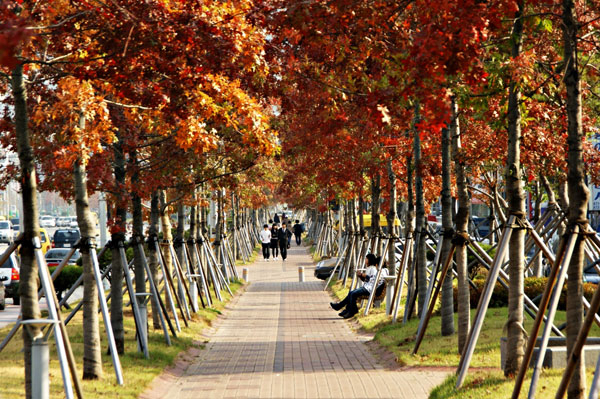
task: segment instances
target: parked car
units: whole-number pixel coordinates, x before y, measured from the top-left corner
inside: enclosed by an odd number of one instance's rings
[[[69,248],[73,246],[77,241],[80,237],[80,233],[78,229],[59,229],[55,231],[53,239],[53,248]]]
[[[58,217],[56,220],[56,227],[69,227],[70,221],[70,217],[66,217],[65,216],[61,217]]]
[[[592,264],[584,268],[583,273],[583,282],[588,283],[596,284],[600,283],[600,275],[596,268],[596,264]]]
[[[43,253],[47,253],[47,252],[51,247],[52,245],[50,237],[48,233],[44,228],[40,228],[40,234],[41,248]]]
[[[78,224],[77,217],[75,216],[71,216],[73,217],[70,217],[69,227],[74,228],[78,228]]]
[[[56,227],[56,221],[54,217],[53,216],[45,215],[40,218],[40,227]]]
[[[6,305],[5,296],[5,290],[4,286],[3,281],[8,279],[5,277],[1,277],[0,280],[0,311],[5,309]]]
[[[11,244],[14,240],[14,234],[13,227],[11,222],[7,220],[4,220],[0,221],[0,243],[6,243]]]
[[[13,231],[15,240],[18,236],[20,232],[20,219],[18,218],[11,218],[10,220],[13,225]]]
[[[317,263],[314,273],[315,277],[322,280],[327,280],[330,276],[334,268],[338,258],[332,258],[323,260]]]
[[[14,305],[20,305],[20,297],[18,292],[18,288],[20,279],[20,271],[18,261],[16,256],[13,252],[9,257],[0,267],[0,280],[4,280],[2,281],[5,291],[5,298],[12,298]]]
[[[52,248],[46,253],[45,257],[48,267],[58,266],[68,254],[72,250],[68,248]],[[75,250],[75,251],[68,261],[68,264],[76,264],[77,260],[81,257],[79,250]]]

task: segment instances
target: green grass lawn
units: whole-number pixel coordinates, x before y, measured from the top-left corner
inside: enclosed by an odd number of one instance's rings
[[[363,316],[362,310],[355,318],[363,331],[374,334],[374,340],[394,354],[399,365],[413,366],[446,367],[457,369],[460,358],[457,349],[457,335],[442,337],[441,332],[441,318],[437,312],[431,319],[418,353],[414,355],[410,354],[414,347],[419,320],[414,318],[402,325],[402,305],[396,323],[391,323],[391,317],[385,315],[385,304],[378,308],[372,309],[367,317]],[[500,338],[505,335],[505,325],[508,313],[507,308],[490,308],[487,312],[481,332],[472,358],[468,375],[463,388],[458,391],[454,389],[456,381],[454,375],[431,393],[431,398],[483,398],[494,397],[503,398],[510,397],[514,384],[513,380],[505,378],[500,368]],[[538,385],[538,397],[553,396],[560,382],[562,371],[545,369]],[[343,299],[349,290],[336,281],[330,284],[334,296]],[[558,310],[554,325],[560,325],[566,320],[566,313]],[[526,331],[530,331],[533,323],[532,319],[526,315],[524,326]],[[521,395],[525,398],[530,382],[530,374],[524,384]],[[589,336],[600,336],[600,327],[594,325]],[[591,381],[593,370],[588,370],[588,386]],[[471,312],[471,323],[475,316],[474,308]],[[455,316],[455,329],[458,322]]]
[[[227,292],[222,291],[224,303],[213,299],[213,308],[201,309],[193,318],[186,329],[179,314],[182,329],[177,338],[171,338],[172,345],[167,347],[161,330],[149,330],[149,359],[145,359],[142,353],[137,351],[134,322],[131,310],[125,309],[125,354],[120,357],[124,379],[124,386],[118,386],[110,356],[107,352],[107,341],[101,316],[100,319],[100,331],[102,343],[102,354],[104,375],[103,379],[96,381],[82,381],[85,398],[136,398],[165,367],[171,365],[179,353],[191,347],[203,347],[205,343],[201,337],[201,333],[221,312],[231,297]],[[0,398],[4,399],[25,397],[24,382],[24,366],[21,335],[19,332],[0,354],[0,373],[2,380],[0,387]],[[82,311],[66,326],[72,346],[80,378],[82,373],[83,345]],[[54,343],[52,336],[50,348],[50,397],[64,397],[62,379]],[[241,287],[241,283],[232,283],[231,289],[234,294]],[[0,330],[0,337],[5,337],[11,327]],[[69,313],[63,312],[64,318]],[[149,306],[149,321],[151,319]]]

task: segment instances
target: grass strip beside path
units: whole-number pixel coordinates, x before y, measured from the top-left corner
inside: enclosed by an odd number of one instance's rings
[[[457,334],[445,337],[441,335],[441,319],[438,308],[430,321],[427,331],[417,355],[412,355],[419,321],[416,317],[402,325],[402,312],[405,298],[403,297],[397,323],[391,323],[391,316],[385,315],[385,305],[372,309],[367,317],[363,316],[364,307],[354,319],[358,324],[361,331],[372,334],[374,341],[394,354],[398,364],[402,366],[435,367],[450,367],[456,369],[460,360],[457,348]],[[469,398],[510,397],[514,384],[514,380],[505,378],[500,367],[500,339],[505,333],[504,328],[508,314],[507,307],[501,308],[490,308],[486,314],[483,327],[475,349],[466,381],[460,390],[455,390],[456,377],[453,375],[432,391],[430,399],[458,399]],[[553,397],[562,376],[562,369],[543,369],[538,386],[537,397]],[[340,281],[333,281],[330,285],[331,292],[340,301],[348,294],[348,289],[342,286]],[[560,325],[566,321],[566,311],[557,311],[554,325]],[[531,369],[522,388],[521,397],[526,397],[531,379]],[[534,322],[529,316],[525,316],[524,329],[529,332]],[[600,336],[600,327],[594,325],[589,336]],[[591,381],[594,369],[588,369],[588,386]],[[475,316],[475,309],[471,309],[471,323]],[[455,326],[458,325],[455,315]]]
[[[205,343],[202,339],[202,331],[216,319],[232,296],[223,291],[223,303],[213,299],[213,308],[201,309],[193,318],[188,328],[183,328],[176,338],[171,337],[172,345],[167,347],[161,330],[153,330],[150,306],[148,318],[150,325],[148,341],[150,358],[146,359],[137,349],[133,316],[130,309],[124,309],[125,345],[125,354],[120,356],[124,379],[124,386],[117,385],[111,358],[107,351],[107,340],[103,322],[100,316],[100,330],[102,345],[102,356],[104,376],[100,381],[82,381],[85,399],[114,398],[137,398],[158,374],[173,363],[178,354],[192,347],[203,348]],[[21,335],[17,334],[0,355],[0,374],[3,382],[0,386],[0,399],[25,398],[24,377],[24,367]],[[67,329],[75,357],[80,378],[83,370],[83,340],[82,311],[67,325]],[[53,336],[50,341],[50,397],[64,397],[62,379]],[[236,281],[229,286],[234,294],[243,286]],[[0,330],[0,337],[5,337],[12,326]],[[69,312],[63,311],[63,319]]]

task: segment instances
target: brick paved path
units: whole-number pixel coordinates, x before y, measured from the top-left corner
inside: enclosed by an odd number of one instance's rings
[[[442,371],[404,370],[390,370],[379,364],[364,344],[364,339],[352,332],[347,321],[343,320],[328,305],[331,299],[327,293],[322,291],[323,282],[312,277],[314,268],[305,247],[292,246],[287,261],[265,262],[260,260],[249,267],[250,285],[222,319],[204,350],[196,352],[191,364],[179,377],[159,377],[142,397],[147,399],[172,398],[409,398],[427,398],[429,390],[443,381],[447,373]],[[305,283],[298,283],[298,266],[305,266]]]

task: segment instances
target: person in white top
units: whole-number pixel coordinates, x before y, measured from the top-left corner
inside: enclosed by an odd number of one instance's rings
[[[345,307],[347,308],[338,315],[344,318],[348,318],[352,317],[358,312],[357,301],[359,297],[370,295],[374,288],[376,278],[378,269],[377,267],[381,260],[381,258],[373,254],[368,254],[366,257],[366,263],[367,267],[364,272],[358,272],[357,275],[364,283],[362,287],[356,289],[349,292],[345,299],[338,303],[330,303],[330,306],[335,310],[339,310]],[[383,289],[385,282],[384,277],[388,276],[388,271],[385,263],[382,267],[380,277],[376,288],[376,295],[378,290]]]
[[[263,258],[266,261],[268,261],[270,256],[269,248],[271,241],[271,232],[269,229],[267,224],[263,225],[263,229],[259,234],[262,246]]]

